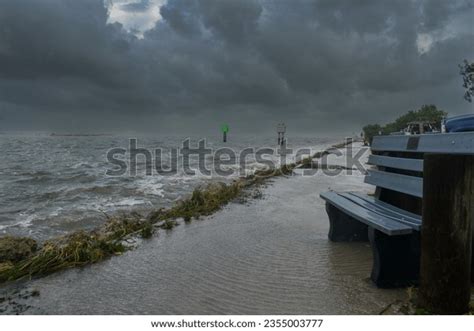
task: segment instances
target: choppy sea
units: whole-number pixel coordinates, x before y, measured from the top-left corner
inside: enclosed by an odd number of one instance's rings
[[[256,158],[255,152],[264,148],[274,149],[275,155],[266,154],[263,158],[277,165],[281,162],[281,156],[277,155],[276,137],[229,137],[227,143],[223,143],[220,137],[177,137],[122,135],[94,136],[52,135],[48,133],[8,134],[0,134],[0,234],[11,234],[44,239],[79,229],[89,229],[100,225],[108,215],[125,211],[134,211],[145,213],[155,208],[166,207],[181,199],[198,187],[214,181],[228,182],[243,174],[247,174],[265,165]],[[178,150],[188,138],[190,149],[197,148],[199,140],[205,139],[205,147],[213,151],[203,159],[206,169],[215,169],[217,149],[228,148],[234,152],[236,158],[222,165],[222,169],[234,171],[231,175],[213,172],[209,174],[199,171],[199,160],[196,156],[190,157],[189,168],[196,171],[192,175],[184,168],[182,159],[178,157],[176,172],[166,175],[155,170],[157,164],[167,169],[173,159],[171,150]],[[306,148],[314,152],[321,150],[341,139],[335,138],[290,137],[286,146],[293,151],[287,154],[286,161],[294,160],[297,149]],[[127,154],[116,156],[131,166],[130,161],[136,165],[137,173],[131,175],[129,167],[123,175],[110,176],[107,172],[118,167],[107,159],[107,153],[114,148],[124,149]],[[137,147],[146,149],[152,153],[151,163],[143,155],[130,159],[130,142],[131,138],[137,138]],[[155,149],[162,149],[161,163],[156,162]],[[249,148],[253,151],[244,158],[240,157],[242,151]],[[147,168],[152,170],[152,176],[146,173]]]

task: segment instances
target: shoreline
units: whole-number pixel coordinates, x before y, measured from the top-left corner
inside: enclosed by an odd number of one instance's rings
[[[354,139],[348,139],[340,143],[335,144],[295,163],[286,164],[277,169],[257,170],[254,174],[234,180],[231,184],[210,184],[206,187],[195,189],[189,198],[181,200],[173,207],[151,211],[146,217],[133,212],[120,216],[108,217],[104,225],[89,231],[81,230],[47,240],[41,245],[34,241],[25,247],[23,242],[32,240],[31,238],[6,236],[2,237],[0,241],[11,243],[11,251],[20,248],[21,252],[11,252],[15,259],[0,263],[0,284],[23,279],[41,277],[61,270],[93,264],[107,259],[115,255],[119,255],[135,247],[133,238],[140,237],[146,239],[152,237],[154,233],[160,229],[170,230],[179,224],[177,220],[181,219],[186,223],[203,216],[210,216],[235,199],[248,197],[252,188],[257,188],[271,178],[290,174],[296,167],[311,164],[311,160],[320,158],[329,153],[331,149],[342,148],[352,143]]]
[[[5,284],[0,292],[0,313],[7,314],[218,314],[390,314],[427,314],[417,307],[413,288],[381,289],[374,286],[368,277],[372,264],[372,252],[368,243],[332,243],[326,238],[329,225],[323,202],[318,195],[327,190],[347,190],[370,194],[372,187],[363,183],[364,172],[350,172],[342,166],[338,177],[320,171],[306,175],[303,167],[298,167],[291,177],[276,177],[261,188],[261,196],[243,202],[235,198],[228,206],[206,217],[201,217],[202,222],[186,222],[179,220],[182,225],[172,231],[162,231],[152,240],[143,240],[136,236],[136,249],[129,250],[119,259],[112,259],[83,268],[71,268],[47,277],[34,277],[32,281],[12,282]],[[342,160],[335,154],[327,160],[327,168],[340,167]],[[365,148],[358,143],[353,145],[352,151]],[[318,169],[325,169],[325,163],[321,164],[315,160]]]
[[[293,176],[274,177],[260,188],[262,195],[256,199],[250,199],[243,203],[238,199],[211,215],[189,223],[180,220],[181,225],[170,231],[160,231],[150,240],[137,239],[137,247],[124,253],[120,258],[114,258],[82,268],[72,268],[49,276],[5,284],[0,295],[18,304],[7,306],[7,300],[0,307],[4,314],[18,313],[27,314],[152,314],[157,315],[186,314],[377,314],[391,303],[406,298],[406,289],[384,290],[376,288],[368,278],[372,263],[371,249],[368,243],[335,244],[327,239],[329,224],[324,203],[319,194],[327,190],[347,190],[371,193],[371,186],[363,183],[364,174],[359,171],[339,171],[336,178],[331,171],[295,169]],[[326,159],[329,164],[340,164],[345,161],[335,152]],[[363,146],[356,142],[351,149],[354,154]],[[38,297],[31,296],[32,291],[40,292]],[[314,162],[326,163],[325,159]]]

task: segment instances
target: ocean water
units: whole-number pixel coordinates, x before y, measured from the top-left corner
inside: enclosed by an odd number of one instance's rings
[[[122,135],[98,136],[56,136],[39,134],[0,134],[0,235],[8,234],[24,236],[31,236],[40,240],[79,229],[91,229],[103,223],[107,215],[123,212],[135,211],[145,214],[153,209],[170,206],[190,193],[195,188],[215,181],[228,182],[239,176],[243,165],[247,174],[264,165],[255,161],[255,155],[250,155],[243,160],[237,159],[237,163],[226,168],[235,170],[232,176],[221,176],[214,173],[210,175],[199,173],[191,176],[181,168],[182,160],[178,159],[178,171],[171,175],[160,175],[155,170],[151,176],[146,174],[146,169],[151,165],[142,157],[137,157],[137,175],[127,173],[120,176],[109,176],[105,173],[115,167],[107,159],[107,152],[113,148],[130,148],[130,138],[137,138],[138,148],[146,148],[152,151],[157,148],[164,149],[161,159],[166,167],[170,161],[169,150],[180,147],[187,137],[173,137]],[[190,148],[196,148],[200,139],[206,139],[206,147],[216,150],[223,147],[231,148],[237,155],[245,148],[277,148],[275,137],[246,137],[229,137],[227,144],[221,143],[221,137],[190,137]],[[314,152],[321,150],[340,140],[336,138],[323,138],[291,137],[288,141],[288,149],[309,148]],[[198,169],[198,158],[190,158],[190,168]],[[206,167],[211,168],[213,163],[213,156],[208,156],[205,160]],[[281,161],[277,155],[266,157],[277,164]],[[289,154],[288,161],[294,160],[295,154]]]

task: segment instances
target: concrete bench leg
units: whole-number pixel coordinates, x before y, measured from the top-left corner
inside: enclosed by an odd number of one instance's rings
[[[368,241],[368,226],[365,224],[349,216],[338,209],[329,203],[326,203],[326,210],[329,217],[330,227],[328,235],[329,239],[334,242]]]
[[[420,257],[420,239],[418,233],[400,236],[389,236],[375,229],[370,227],[368,231],[369,237],[373,252],[373,266],[371,276],[372,281],[379,287],[383,288],[400,287],[414,285],[418,284],[419,279]]]

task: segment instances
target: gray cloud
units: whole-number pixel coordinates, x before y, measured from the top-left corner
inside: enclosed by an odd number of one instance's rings
[[[150,0],[140,0],[137,2],[133,2],[120,5],[120,9],[124,11],[135,13],[137,13],[144,12],[148,10],[150,6]]]
[[[283,120],[303,131],[320,132],[356,130],[366,122],[389,121],[401,113],[427,103],[435,103],[453,114],[472,111],[472,105],[465,103],[457,66],[465,58],[474,59],[474,28],[470,19],[474,13],[473,1],[400,0],[318,1],[241,0],[237,1],[202,0],[169,0],[160,10],[162,19],[140,39],[117,23],[108,24],[108,11],[102,0],[4,0],[1,5],[0,20],[0,129],[20,129],[155,130],[182,130],[197,132],[213,128],[222,121],[228,121],[239,130],[253,132],[263,127],[273,128],[273,123]],[[147,11],[149,0],[122,5],[121,9],[130,12]],[[427,38],[426,53],[418,52],[420,33]]]

